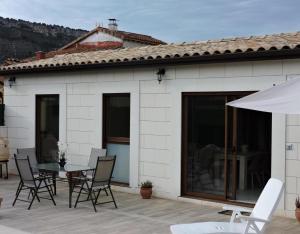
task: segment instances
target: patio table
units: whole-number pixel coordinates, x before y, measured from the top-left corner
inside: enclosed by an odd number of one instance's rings
[[[80,173],[84,171],[88,171],[96,169],[88,166],[85,166],[73,164],[68,164],[68,163],[63,167],[59,167],[61,166],[57,163],[42,163],[36,165],[35,168],[39,170],[39,171],[51,173],[52,175],[54,187],[54,194],[56,194],[56,177],[61,173],[59,172],[64,172],[67,174],[67,178],[69,186],[69,208],[73,207],[72,206],[72,195],[74,188],[75,184],[75,180],[73,179],[73,175],[78,176],[78,173]]]

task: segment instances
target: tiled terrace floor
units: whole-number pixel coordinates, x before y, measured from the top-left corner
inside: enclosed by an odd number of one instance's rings
[[[120,209],[115,209],[112,204],[107,204],[98,207],[98,213],[94,212],[90,203],[80,203],[77,209],[72,208],[68,208],[68,192],[67,185],[63,183],[58,184],[58,195],[55,197],[57,204],[55,208],[49,200],[42,200],[41,203],[35,202],[31,210],[27,210],[28,203],[18,202],[14,208],[11,205],[18,182],[16,177],[10,177],[9,180],[0,179],[0,195],[5,198],[0,211],[0,225],[11,227],[32,233],[45,233],[54,234],[62,233],[66,234],[85,233],[89,234],[96,233],[105,233],[148,234],[155,233],[160,234],[169,233],[169,225],[177,223],[183,223],[207,221],[228,221],[230,216],[221,215],[217,213],[219,209],[206,206],[203,206],[182,202],[155,198],[150,200],[142,200],[139,196],[125,193],[115,192],[116,199]],[[295,220],[283,218],[275,217],[272,222],[267,231],[268,234],[300,234],[300,225]]]

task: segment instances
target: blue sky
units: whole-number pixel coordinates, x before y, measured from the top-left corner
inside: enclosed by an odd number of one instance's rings
[[[105,27],[108,18],[115,18],[119,19],[119,28],[123,30],[151,35],[157,38],[170,42],[194,41],[198,40],[217,39],[227,37],[257,35],[285,32],[300,31],[300,20],[299,16],[300,0],[47,0],[0,0],[0,16],[67,26],[74,28],[80,28],[89,30],[95,27],[96,23],[103,23]]]

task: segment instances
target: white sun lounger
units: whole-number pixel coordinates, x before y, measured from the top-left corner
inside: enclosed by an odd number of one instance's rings
[[[221,234],[249,234],[247,233],[263,234],[267,223],[269,223],[277,207],[284,189],[284,185],[281,181],[277,179],[271,178],[266,185],[257,202],[256,203],[255,207],[251,210],[241,207],[231,206],[227,206],[223,208],[226,210],[231,210],[233,211],[230,222],[207,222],[187,224],[172,225],[170,228],[173,234]],[[249,216],[244,216],[240,213],[244,211],[245,212],[249,212],[252,214]]]

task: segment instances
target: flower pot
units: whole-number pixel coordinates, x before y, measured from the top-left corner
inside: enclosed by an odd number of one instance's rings
[[[295,216],[299,223],[300,221],[300,208],[296,208],[295,212]]]
[[[143,199],[150,199],[152,195],[152,188],[141,188],[140,191],[140,193]]]

